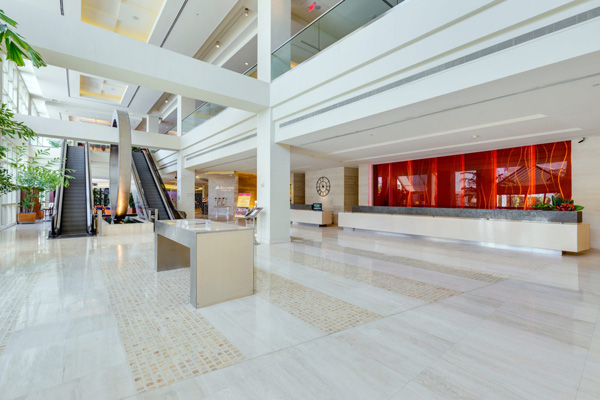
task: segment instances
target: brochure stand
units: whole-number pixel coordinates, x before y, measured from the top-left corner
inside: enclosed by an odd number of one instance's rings
[[[256,221],[257,215],[261,212],[263,208],[257,207],[252,209],[247,213],[245,217],[246,221],[246,225],[248,220],[252,220],[252,226],[254,234],[254,245],[258,245],[259,244],[256,239]]]

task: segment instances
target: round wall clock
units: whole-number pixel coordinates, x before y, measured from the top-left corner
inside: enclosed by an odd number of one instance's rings
[[[328,178],[326,177],[321,177],[317,180],[316,187],[317,193],[322,197],[324,197],[328,195],[330,190],[330,182]]]

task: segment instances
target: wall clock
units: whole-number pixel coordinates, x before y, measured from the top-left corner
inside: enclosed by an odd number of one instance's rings
[[[322,197],[324,197],[328,195],[330,190],[330,182],[328,178],[326,177],[321,177],[317,180],[316,187],[317,193]]]

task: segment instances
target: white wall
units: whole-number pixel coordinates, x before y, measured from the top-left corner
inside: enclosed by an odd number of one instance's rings
[[[586,207],[583,211],[583,223],[590,223],[590,232],[591,248],[600,249],[600,179],[598,176],[600,169],[600,136],[593,137],[589,137],[582,143],[578,143],[578,140],[572,140],[572,172],[573,198],[576,204]]]
[[[351,211],[352,206],[357,205],[358,201],[358,168],[336,167],[305,172],[305,200],[306,204],[319,203],[323,203],[323,210],[333,212],[333,222],[337,225],[337,212]],[[327,196],[321,196],[317,193],[316,186],[317,182],[320,177],[325,177],[329,179],[330,183],[330,191]]]

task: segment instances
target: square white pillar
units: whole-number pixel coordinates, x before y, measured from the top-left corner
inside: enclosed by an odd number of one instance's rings
[[[184,133],[183,128],[183,123],[182,125],[183,120],[187,117],[193,112],[195,111],[195,99],[188,98],[178,95],[177,98],[177,135],[180,136]]]
[[[285,67],[278,64],[287,63],[288,70],[291,54],[288,50],[285,54],[281,54],[273,61],[270,53],[291,37],[291,0],[258,0],[258,44],[257,49],[258,79],[262,80],[266,82],[271,82],[272,70],[274,67],[279,69]]]
[[[186,213],[188,219],[195,219],[195,171],[187,169],[183,167],[184,163],[182,152],[179,151],[177,169],[177,209]]]
[[[274,138],[275,132],[271,108],[257,115],[257,128],[258,132],[257,143],[257,195],[258,207],[264,207],[258,218],[258,242],[263,243],[281,243],[290,241],[290,150],[288,145],[282,145],[275,143]]]
[[[146,120],[146,132],[159,133],[160,120],[158,116],[147,115]]]

